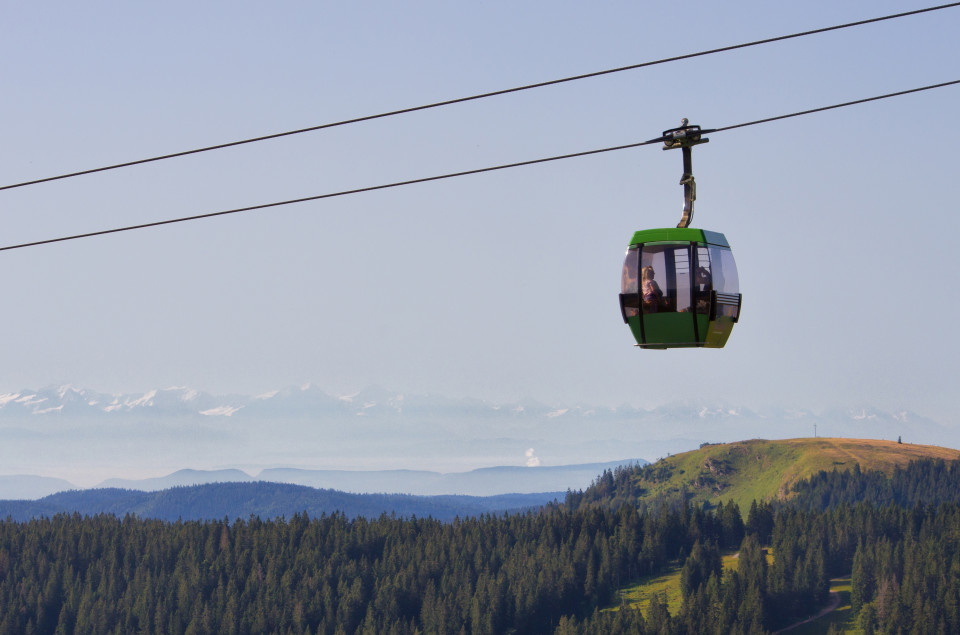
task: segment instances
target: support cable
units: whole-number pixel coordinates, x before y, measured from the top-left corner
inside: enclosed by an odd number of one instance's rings
[[[175,158],[273,139],[425,110],[476,100],[632,70],[787,40],[926,13],[960,6],[960,1],[946,4],[821,28],[686,54],[615,68],[489,92],[412,107],[293,130],[141,159],[90,169],[1,186],[0,191],[23,187]]]
[[[149,228],[257,210],[399,187],[544,163],[622,150],[660,143],[664,141],[664,136],[646,141],[500,165],[372,186],[270,203],[256,205],[140,224],[0,247],[0,252],[91,237]],[[960,80],[951,81],[807,110],[711,129],[702,130],[702,134],[722,132],[825,111],[960,84]]]

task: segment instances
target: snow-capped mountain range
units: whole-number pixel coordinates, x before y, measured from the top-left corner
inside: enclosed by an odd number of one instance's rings
[[[105,421],[131,416],[152,419],[200,416],[211,418],[250,419],[316,418],[349,416],[364,417],[490,418],[558,421],[577,419],[603,420],[628,419],[637,422],[674,421],[727,424],[764,421],[776,425],[784,423],[811,426],[815,424],[867,426],[882,430],[890,426],[903,430],[922,428],[941,429],[936,422],[909,411],[887,412],[867,406],[818,412],[802,409],[751,409],[746,407],[690,402],[669,404],[650,409],[624,405],[616,407],[576,405],[572,406],[552,406],[529,400],[506,404],[495,404],[472,398],[450,398],[438,395],[404,395],[373,386],[351,395],[333,395],[311,385],[287,388],[257,395],[215,395],[185,387],[174,387],[131,394],[111,394],[64,385],[0,394],[0,421],[14,419],[96,418]]]
[[[335,396],[309,385],[272,391],[255,396],[237,395],[218,396],[184,387],[173,387],[132,394],[110,394],[64,385],[0,394],[0,417],[8,416],[33,415],[111,416],[135,413],[174,416],[193,414],[211,417],[254,416],[272,415],[281,416],[314,416],[326,414],[351,414],[362,416],[370,414],[401,413],[406,409],[427,409],[436,414],[448,408],[476,413],[486,408],[497,411],[501,406],[486,406],[483,401],[468,399],[455,400],[432,396],[410,398],[375,387],[351,395]]]
[[[0,393],[0,476],[32,474],[64,479],[81,487],[91,487],[109,478],[150,479],[186,469],[214,471],[238,468],[251,476],[270,469],[372,471],[407,470],[458,473],[495,466],[544,467],[603,463],[631,457],[653,461],[668,454],[691,450],[706,442],[727,442],[753,438],[780,439],[817,436],[881,439],[954,447],[960,445],[958,431],[911,412],[892,412],[866,407],[822,411],[780,408],[755,409],[737,405],[691,401],[650,408],[537,403],[534,399],[499,404],[471,398],[401,394],[375,387],[349,395],[335,395],[308,384],[255,395],[215,395],[188,388],[165,388],[134,394],[109,394],[65,385]]]

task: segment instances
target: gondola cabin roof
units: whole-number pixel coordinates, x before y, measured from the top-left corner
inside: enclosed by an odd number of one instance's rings
[[[630,242],[630,246],[654,242],[672,242],[689,243],[693,242],[720,246],[729,248],[729,244],[722,233],[693,228],[660,228],[636,231]]]

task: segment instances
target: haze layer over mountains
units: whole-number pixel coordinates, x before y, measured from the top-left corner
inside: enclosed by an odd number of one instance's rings
[[[950,446],[958,445],[957,431],[910,412],[884,412],[864,407],[822,412],[793,409],[755,409],[719,403],[678,403],[647,409],[631,406],[551,405],[529,400],[506,404],[436,395],[403,395],[373,387],[350,396],[335,396],[308,385],[256,395],[214,395],[186,388],[157,389],[140,394],[110,394],[64,386],[0,393],[0,475],[34,475],[64,479],[79,487],[91,487],[111,478],[138,479],[162,477],[182,469],[209,470],[238,469],[252,477],[268,469],[319,470],[412,470],[441,473],[461,473],[494,466],[553,467],[659,457],[696,448],[702,442],[721,442],[761,437],[771,439],[813,436],[815,427],[819,436],[885,439]]]

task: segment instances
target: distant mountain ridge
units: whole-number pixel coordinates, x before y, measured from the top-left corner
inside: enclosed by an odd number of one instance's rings
[[[559,466],[538,466],[534,467],[506,466],[482,468],[466,472],[444,473],[410,470],[364,471],[310,470],[283,468],[267,469],[260,472],[257,479],[337,489],[352,492],[404,493],[419,495],[441,495],[452,494],[487,496],[510,493],[531,493],[585,488],[603,471],[625,465],[644,465],[649,463],[642,459],[628,459],[617,461]]]
[[[63,479],[32,475],[0,475],[0,499],[27,499],[31,500],[40,498],[56,492],[71,490],[77,488],[71,483]]]
[[[618,461],[562,466],[519,467],[509,466],[483,468],[467,472],[443,473],[420,470],[378,470],[360,471],[338,470],[314,470],[290,468],[271,468],[262,470],[255,476],[238,469],[210,470],[183,469],[161,477],[142,479],[109,478],[97,485],[95,489],[119,489],[151,492],[178,487],[231,482],[265,482],[293,484],[352,493],[408,494],[422,496],[460,495],[484,497],[511,494],[529,494],[586,488],[602,471],[625,465],[642,465],[648,463],[641,459],[626,459]],[[0,477],[0,499],[36,499],[55,493],[78,488],[61,479],[21,477]]]
[[[113,478],[105,480],[92,489],[121,489],[143,491],[157,491],[165,489],[215,483],[240,482],[250,482],[256,480],[244,471],[237,469],[207,470],[182,469],[162,477],[158,477],[142,479],[131,479]]]
[[[378,494],[354,494],[281,483],[252,482],[248,483],[217,483],[147,492],[108,488],[57,493],[35,501],[0,500],[0,517],[22,522],[35,518],[76,513],[85,516],[108,514],[122,517],[128,514],[172,522],[179,520],[235,520],[256,516],[262,519],[291,518],[294,514],[305,513],[312,517],[341,513],[350,518],[363,517],[376,518],[383,514],[405,517],[417,516],[449,521],[455,518],[536,508],[563,497],[563,492],[505,495],[489,497],[447,496],[434,497]]]

